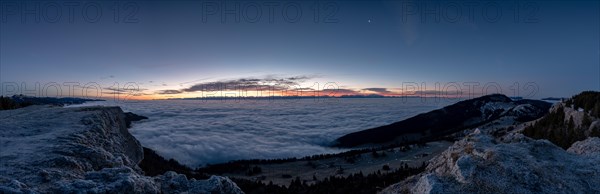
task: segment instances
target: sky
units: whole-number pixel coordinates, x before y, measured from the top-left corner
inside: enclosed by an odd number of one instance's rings
[[[491,93],[501,93],[529,98],[568,97],[585,90],[600,90],[600,3],[596,1],[366,1],[357,0],[335,1],[93,1],[14,1],[0,1],[0,78],[2,95],[22,94],[40,96],[126,97],[130,99],[151,99],[215,96],[320,95],[447,95],[476,96]]]

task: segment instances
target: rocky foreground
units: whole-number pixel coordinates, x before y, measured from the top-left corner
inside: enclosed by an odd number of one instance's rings
[[[183,175],[172,172],[168,172],[162,175],[152,177],[144,175],[138,164],[143,158],[143,149],[139,142],[128,132],[126,116],[119,107],[91,107],[69,108],[42,106],[31,106],[24,108],[12,110],[0,111],[0,193],[185,193],[243,193],[234,182],[225,177],[213,176],[206,180],[188,179]]]
[[[425,118],[437,119],[425,133],[420,133],[420,140],[449,133],[448,138],[460,138],[452,146],[432,158],[423,169],[405,169],[392,181],[376,176],[353,175],[346,178],[331,177],[310,187],[298,180],[286,188],[270,184],[257,186],[253,181],[241,182],[248,188],[258,188],[246,192],[269,193],[333,193],[324,191],[334,191],[351,190],[353,194],[366,191],[356,186],[368,180],[377,183],[402,181],[384,189],[381,193],[600,193],[600,116],[600,92],[585,92],[569,100],[556,104],[551,108],[538,101],[523,101],[515,102],[503,96],[493,95],[460,102],[449,107],[390,125],[374,131],[367,129],[365,133],[375,135],[392,131],[400,126],[408,126],[410,130],[399,130],[401,135],[409,135],[419,128],[416,121]],[[31,106],[22,109],[0,111],[0,193],[243,193],[237,185],[227,177],[213,176],[205,180],[188,179],[186,175],[162,171],[156,176],[146,176],[139,166],[144,156],[143,147],[126,129],[130,122],[145,118],[129,113],[123,113],[119,107],[93,107],[65,108],[53,106]],[[466,107],[464,115],[450,114],[460,110]],[[443,116],[454,115],[455,122]],[[448,131],[444,124],[453,124]],[[359,160],[353,157],[345,159]]]
[[[551,109],[549,114],[538,120],[520,125],[512,125],[506,128],[498,128],[490,125],[475,129],[467,136],[456,142],[441,154],[430,160],[424,172],[406,179],[383,190],[382,193],[600,193],[600,145],[600,138],[594,136],[600,128],[600,120],[597,116],[600,102],[600,92],[589,92],[578,96],[572,100],[555,104]],[[577,101],[583,98],[593,99],[573,104],[570,101]],[[556,146],[565,142],[570,142],[567,147]],[[538,137],[551,137],[548,139]]]
[[[386,189],[381,193],[600,193],[600,146],[600,138],[594,137],[576,143],[566,151],[546,140],[534,140],[518,133],[512,133],[499,138],[476,131],[462,140],[457,142],[447,150],[437,157],[431,160],[427,167],[425,172],[407,179]]]

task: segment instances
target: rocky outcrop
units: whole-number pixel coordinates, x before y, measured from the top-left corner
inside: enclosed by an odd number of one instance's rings
[[[549,113],[543,117],[533,122],[522,130],[522,133],[527,136],[536,139],[546,139],[559,146],[565,149],[571,147],[574,142],[584,140],[589,137],[600,136],[600,119],[594,116],[592,110],[586,110],[582,108],[577,108],[564,102],[559,102],[552,106]],[[570,101],[574,99],[569,99]]]
[[[430,140],[461,131],[462,130],[476,127],[485,124],[503,117],[508,117],[515,122],[524,122],[536,119],[545,115],[550,107],[550,103],[534,100],[522,100],[514,101],[504,95],[498,94],[493,94],[459,102],[455,104],[436,110],[418,115],[405,120],[388,125],[351,133],[343,136],[335,140],[332,144],[338,147],[351,147],[369,144],[400,143],[400,144],[413,143]]]
[[[130,128],[132,123],[132,122],[136,121],[145,120],[143,119],[148,119],[148,117],[138,115],[130,112],[126,112],[125,114],[124,112],[125,119],[125,123],[127,128]]]
[[[31,106],[26,108],[4,111],[0,111],[0,148],[0,193],[180,193],[184,192],[193,193],[243,193],[234,183],[226,177],[213,176],[206,180],[187,179],[185,176],[170,172],[155,177],[145,176],[138,164],[143,158],[143,151],[141,145],[128,131],[126,125],[126,116],[119,107],[91,107],[69,108],[42,106]]]
[[[593,156],[600,156],[600,138],[596,137],[591,137],[587,139],[582,141],[575,142],[567,151],[568,152],[580,155]]]
[[[600,138],[590,138],[576,143],[566,151],[546,140],[534,140],[518,133],[512,133],[496,138],[479,130],[475,130],[472,134],[457,142],[441,154],[430,161],[425,171],[419,175],[413,176],[399,183],[386,188],[382,193],[600,193],[600,164]]]

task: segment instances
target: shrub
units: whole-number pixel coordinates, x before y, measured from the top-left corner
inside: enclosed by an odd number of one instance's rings
[[[382,170],[388,171],[391,170],[389,166],[389,165],[386,164],[382,166]]]
[[[286,174],[282,174],[282,178],[288,179],[293,177],[291,176],[293,175]]]

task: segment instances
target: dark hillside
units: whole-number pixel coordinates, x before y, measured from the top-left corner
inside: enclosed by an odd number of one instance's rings
[[[455,104],[436,110],[418,115],[405,120],[388,125],[365,130],[348,134],[337,139],[333,144],[338,147],[352,147],[367,144],[392,143],[412,143],[426,141],[438,138],[464,129],[471,128],[481,125],[499,118],[505,113],[510,113],[510,110],[519,105],[524,104],[528,104],[528,112],[524,114],[514,114],[516,120],[521,122],[536,119],[546,114],[551,104],[546,102],[534,100],[525,100],[513,101],[504,95],[498,94],[493,94],[459,102]]]

